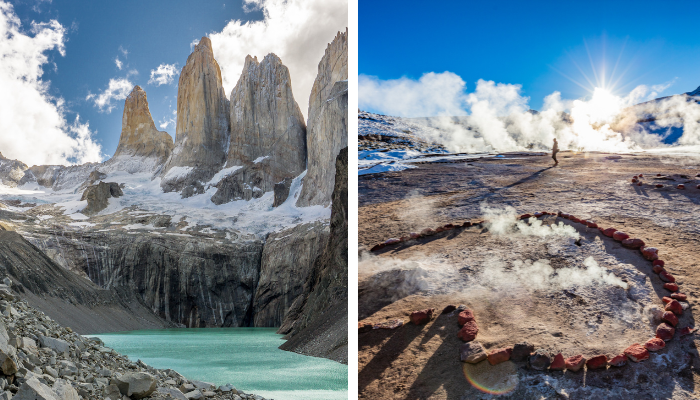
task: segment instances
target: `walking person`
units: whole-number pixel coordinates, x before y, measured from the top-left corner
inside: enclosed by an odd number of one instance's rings
[[[557,153],[559,152],[558,143],[556,138],[554,138],[553,143],[552,153],[552,157],[555,163],[554,166],[558,165],[558,161],[556,157]]]

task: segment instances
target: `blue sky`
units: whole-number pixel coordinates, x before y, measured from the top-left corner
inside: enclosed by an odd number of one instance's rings
[[[6,38],[0,44],[0,88],[13,92],[14,98],[0,99],[0,151],[7,157],[21,160],[28,164],[63,164],[105,160],[114,153],[120,136],[124,99],[135,85],[140,85],[147,93],[151,113],[157,127],[175,136],[174,112],[177,107],[177,85],[180,71],[192,50],[193,41],[205,36],[211,37],[215,56],[221,68],[224,89],[229,95],[241,73],[246,55],[256,56],[260,60],[269,53],[275,53],[289,69],[295,99],[306,116],[309,94],[325,49],[339,31],[345,31],[348,25],[348,0],[251,0],[183,1],[150,0],[146,1],[0,0],[0,34]],[[169,75],[151,73],[158,70],[169,71]]]
[[[466,84],[466,92],[474,91],[478,79],[522,85],[521,94],[530,98],[529,106],[534,109],[542,108],[544,97],[555,91],[561,92],[562,98],[575,99],[591,96],[589,90],[602,83],[601,72],[605,68],[609,78],[614,68],[617,84],[612,90],[622,97],[639,85],[668,87],[659,96],[691,91],[700,86],[700,34],[694,21],[700,13],[700,2],[675,1],[671,7],[662,2],[641,1],[533,2],[511,1],[487,2],[444,1],[431,4],[415,1],[377,1],[359,0],[359,74],[377,77],[381,81],[401,78],[418,79],[425,73],[449,71],[459,76]],[[613,80],[607,79],[609,88]]]
[[[55,51],[50,52],[50,59],[55,65],[49,63],[44,66],[44,80],[51,80],[51,94],[64,98],[70,113],[78,113],[82,121],[88,121],[96,139],[101,144],[104,153],[112,155],[120,138],[123,100],[113,100],[115,107],[110,112],[102,111],[85,98],[90,93],[99,93],[106,89],[110,79],[128,76],[130,82],[142,86],[147,93],[150,109],[157,126],[163,119],[172,118],[172,112],[176,107],[177,75],[171,83],[158,86],[148,83],[151,71],[163,63],[176,64],[178,73],[191,51],[190,43],[213,31],[220,31],[230,19],[261,20],[262,12],[244,13],[241,1],[144,1],[126,0],[117,2],[61,0],[53,2],[21,1],[12,2],[23,26],[27,26],[32,20],[39,21],[58,20],[66,29],[65,57]],[[175,128],[171,123],[165,130],[174,136]],[[122,70],[118,70],[115,59],[122,61]],[[139,74],[128,74],[135,69]]]

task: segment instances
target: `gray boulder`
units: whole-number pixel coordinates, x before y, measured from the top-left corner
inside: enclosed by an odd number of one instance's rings
[[[88,204],[86,208],[81,211],[83,214],[90,215],[94,215],[107,208],[109,198],[113,197],[117,198],[124,194],[118,184],[113,182],[108,183],[100,181],[98,184],[90,186],[85,189],[81,198],[81,202],[87,200]]]
[[[42,383],[35,377],[31,377],[22,384],[16,394],[11,398],[15,400],[60,400],[50,388]]]
[[[190,382],[195,386],[195,388],[202,390],[212,390],[216,388],[217,387],[213,384],[208,382],[206,382],[194,380]]]
[[[163,395],[167,398],[178,400],[187,400],[187,398],[183,393],[176,389],[163,387],[159,387],[157,390],[158,393]]]
[[[291,184],[293,180],[292,178],[286,178],[278,183],[274,184],[274,195],[273,208],[278,206],[284,203],[287,199],[289,195]]]
[[[121,393],[133,399],[141,399],[147,397],[156,390],[156,378],[150,374],[143,372],[129,372],[113,379],[113,383],[117,385]]]
[[[45,336],[39,334],[39,341],[42,347],[47,347],[53,350],[58,353],[67,353],[70,349],[70,344],[64,340]]]
[[[65,380],[61,379],[57,379],[53,385],[53,391],[55,395],[58,400],[80,400],[77,392],[73,386]]]
[[[196,389],[192,391],[185,394],[186,399],[192,399],[196,400],[204,398],[204,396],[202,392],[198,389]]]

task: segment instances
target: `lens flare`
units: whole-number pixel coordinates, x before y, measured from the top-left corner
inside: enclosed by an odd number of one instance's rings
[[[477,364],[462,363],[464,376],[473,387],[482,392],[494,395],[502,395],[512,392],[517,386],[519,381],[516,367],[513,362],[508,361],[492,366],[487,362],[483,361]]]

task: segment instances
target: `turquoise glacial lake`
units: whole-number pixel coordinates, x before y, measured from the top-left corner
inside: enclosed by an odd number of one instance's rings
[[[203,328],[199,329],[179,329],[145,330],[93,335],[104,341],[105,345],[127,356],[134,361],[140,359],[147,364],[160,369],[174,369],[191,380],[201,380],[219,385],[230,383],[240,390],[276,400],[316,399],[331,400],[348,398],[348,366],[326,359],[306,356],[277,349],[283,342],[275,328]]]

